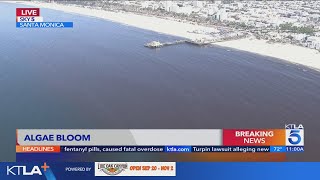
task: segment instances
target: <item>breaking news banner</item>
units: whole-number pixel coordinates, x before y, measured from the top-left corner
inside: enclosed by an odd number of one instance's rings
[[[40,8],[16,8],[16,28],[73,28],[73,22],[44,22],[44,18],[40,16]]]
[[[304,152],[304,132],[303,125],[287,124],[284,129],[199,129],[195,130],[191,129],[18,129],[16,133],[16,156],[17,160],[46,160],[50,159],[55,160],[74,157],[73,161],[85,158],[90,154],[113,153],[132,153],[173,154],[169,157],[176,156],[175,154],[190,154],[191,159],[197,154],[220,153],[221,161],[229,159],[231,154],[238,155],[238,159],[235,155],[234,161],[243,161],[238,153],[253,154],[257,155],[250,159],[255,159],[258,161],[263,161],[257,157],[264,156],[263,153],[279,154]]]
[[[111,179],[133,179],[139,180],[142,179],[179,179],[183,180],[194,179],[206,179],[243,180],[255,180],[258,178],[259,180],[282,179],[298,180],[305,179],[314,179],[318,176],[317,172],[320,167],[320,163],[314,163],[308,162],[300,163],[296,162],[292,163],[287,162],[277,163],[261,163],[235,162],[223,163],[175,162],[78,162],[74,163],[70,162],[14,162],[10,163],[0,163],[0,179],[33,179],[37,180],[74,179],[80,180],[85,179],[100,179],[104,177]],[[285,172],[296,172],[294,173],[283,173]],[[265,173],[269,172],[273,173]]]

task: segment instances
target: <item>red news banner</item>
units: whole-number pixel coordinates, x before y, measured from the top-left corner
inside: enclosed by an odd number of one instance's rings
[[[224,128],[223,133],[223,145],[226,146],[285,146],[286,142],[285,140],[286,136],[286,131],[283,129],[252,129],[230,130],[225,130]]]
[[[40,15],[40,8],[16,8],[16,16],[19,17],[39,17]]]

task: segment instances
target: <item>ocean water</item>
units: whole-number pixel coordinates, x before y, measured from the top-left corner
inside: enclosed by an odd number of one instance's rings
[[[285,123],[302,123],[305,128],[305,140],[306,152],[299,155],[290,155],[290,160],[302,160],[311,161],[320,159],[316,148],[320,148],[317,131],[320,126],[320,72],[301,66],[288,63],[284,61],[241,51],[214,46],[202,48],[186,44],[167,47],[156,50],[145,48],[144,44],[153,40],[168,41],[180,39],[175,37],[127,26],[108,21],[45,9],[41,9],[41,15],[47,21],[74,21],[74,29],[15,29],[15,11],[16,5],[0,3],[0,123],[0,134],[2,138],[0,154],[0,161],[15,161],[15,130],[21,128],[170,128],[284,128]]]

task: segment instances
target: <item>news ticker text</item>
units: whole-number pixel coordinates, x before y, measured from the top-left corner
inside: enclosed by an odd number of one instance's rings
[[[50,153],[129,153],[127,152],[136,153],[144,153],[142,152],[149,153],[206,153],[210,152],[217,153],[240,153],[238,152],[247,153],[291,153],[304,152],[304,146],[19,146],[23,149],[18,152],[23,153],[39,153],[43,152]]]

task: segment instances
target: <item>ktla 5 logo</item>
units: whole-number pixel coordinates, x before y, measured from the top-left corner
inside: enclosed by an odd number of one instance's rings
[[[304,146],[304,128],[302,124],[297,125],[295,124],[288,124],[285,126],[286,130],[286,145],[289,146]]]
[[[34,166],[31,168],[26,167],[28,166],[7,166],[7,175],[20,176],[18,175],[27,176],[37,175],[42,176],[42,174],[41,170],[42,168],[45,173],[49,167],[50,168],[45,162],[43,165],[39,167],[40,166]]]

